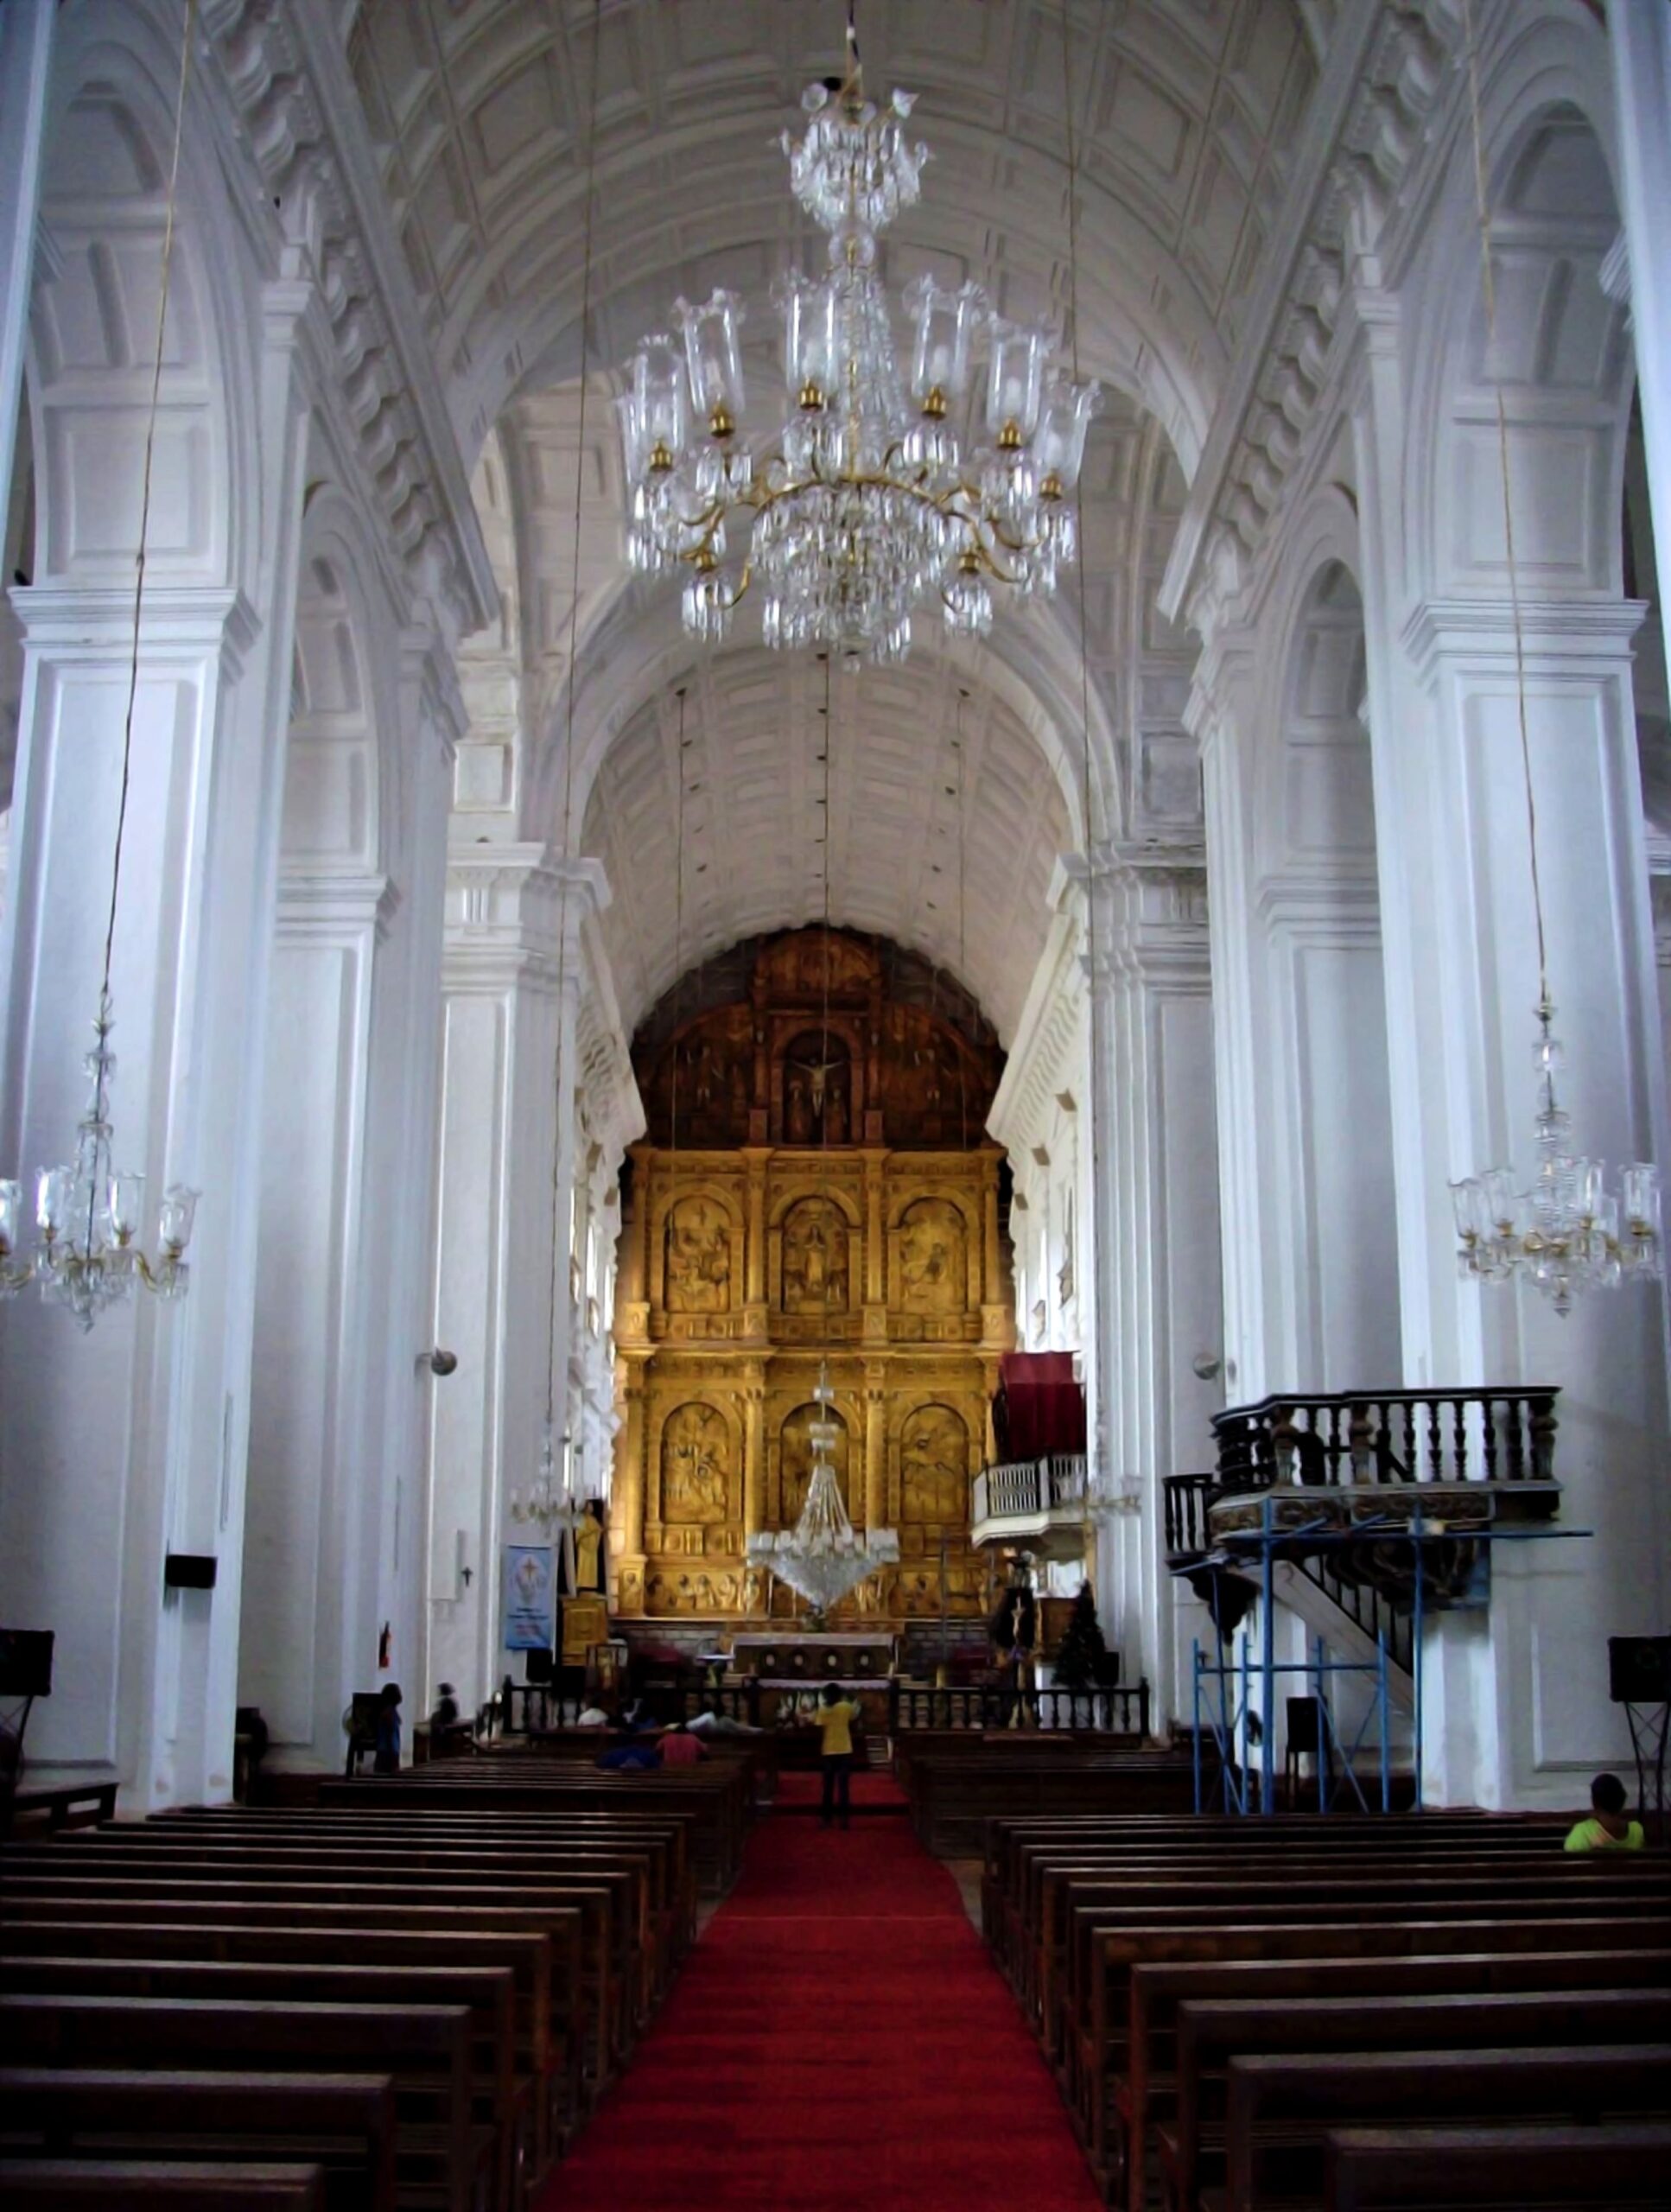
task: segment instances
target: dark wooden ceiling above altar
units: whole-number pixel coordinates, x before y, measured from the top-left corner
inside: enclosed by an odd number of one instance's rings
[[[676,985],[647,1018],[633,1043],[633,1064],[654,1144],[684,1150],[746,1146],[886,1145],[892,1150],[963,1147],[980,1141],[1004,1064],[995,1035],[969,995],[927,962],[880,939],[816,926],[773,938],[751,940]]]

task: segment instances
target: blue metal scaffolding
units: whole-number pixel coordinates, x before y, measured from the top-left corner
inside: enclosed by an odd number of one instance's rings
[[[1411,1513],[1370,1515],[1344,1529],[1325,1515],[1306,1523],[1277,1525],[1272,1514],[1276,1495],[1266,1492],[1258,1530],[1238,1530],[1221,1539],[1217,1550],[1191,1567],[1258,1565],[1261,1652],[1255,1665],[1244,1634],[1240,1662],[1229,1658],[1222,1630],[1215,1660],[1193,1643],[1194,1802],[1198,1814],[1207,1808],[1202,1743],[1210,1732],[1217,1755],[1219,1810],[1245,1816],[1251,1813],[1252,1751],[1258,1752],[1258,1812],[1267,1815],[1275,1812],[1275,1693],[1277,1676],[1300,1675],[1310,1682],[1318,1709],[1319,1770],[1330,1744],[1341,1755],[1342,1769],[1363,1811],[1372,1809],[1356,1774],[1356,1758],[1373,1726],[1378,1744],[1380,1811],[1391,1811],[1390,1681],[1385,1636],[1379,1637],[1375,1661],[1345,1662],[1325,1658],[1325,1638],[1317,1637],[1310,1660],[1279,1662],[1275,1657],[1274,1568],[1279,1552],[1403,1541],[1412,1545],[1414,1809],[1420,1811],[1423,1792],[1422,1655],[1425,1580],[1420,1547],[1439,1541],[1493,1542],[1586,1538],[1592,1531],[1539,1527],[1458,1529],[1426,1526],[1419,1497]],[[1331,1690],[1341,1677],[1369,1677],[1376,1686],[1370,1705],[1348,1744],[1338,1728]],[[1331,1795],[1319,1788],[1319,1809],[1327,1812]]]

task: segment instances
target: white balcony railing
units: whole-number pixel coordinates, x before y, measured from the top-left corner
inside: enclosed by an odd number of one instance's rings
[[[976,1529],[987,1522],[1043,1522],[1053,1517],[1083,1515],[1086,1503],[1086,1459],[1083,1454],[1058,1453],[1031,1460],[1004,1463],[983,1469],[974,1480],[971,1518]]]

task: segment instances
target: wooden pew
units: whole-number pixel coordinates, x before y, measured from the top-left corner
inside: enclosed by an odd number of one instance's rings
[[[536,1811],[568,1807],[606,1812],[632,1808],[658,1814],[684,1813],[695,1816],[702,1886],[707,1895],[723,1895],[736,1877],[751,1805],[746,1770],[741,1763],[715,1761],[696,1768],[625,1774],[577,1769],[573,1763],[517,1756],[435,1763],[402,1775],[325,1781],[318,1799],[323,1809],[465,1807],[493,1811]]]
[[[1140,2212],[1147,2200],[1147,2161],[1138,2159],[1137,2145],[1147,2146],[1150,2123],[1170,2117],[1174,2088],[1177,2009],[1183,2002],[1218,1998],[1271,2000],[1342,1995],[1358,1997],[1504,1992],[1603,1986],[1671,1987],[1671,1948],[1569,1951],[1429,1953],[1397,1957],[1314,1957],[1290,1960],[1256,1959],[1136,1965],[1130,1974],[1130,2012],[1123,2078],[1109,2068],[1105,2127],[1120,2136],[1108,2163],[1117,2171],[1128,2160],[1128,2203]]]
[[[1414,2053],[1491,2047],[1556,2048],[1661,2043],[1671,2037],[1671,1991],[1605,1988],[1477,1994],[1324,1998],[1294,2001],[1219,1999],[1185,2002],[1179,2010],[1176,2113],[1155,2132],[1169,2202],[1181,2212],[1194,2212],[1210,2154],[1222,2139],[1224,2082],[1233,2056],[1328,2050]]]
[[[393,2212],[395,2202],[395,2093],[390,2076],[372,2075],[252,2074],[234,2078],[220,2073],[11,2067],[0,2071],[0,2195],[10,2195],[8,2168],[12,2161],[77,2158],[224,2163],[258,2144],[261,2156],[321,2168],[327,2212]],[[121,2191],[112,2189],[105,2202],[119,2202]]]
[[[1663,2212],[1668,2164],[1671,2163],[1671,2126],[1655,2124],[1609,2127],[1438,2128],[1392,2131],[1350,2129],[1331,2133],[1325,2158],[1325,2212],[1462,2212],[1462,2208],[1505,2206],[1655,2208]]]
[[[118,1783],[111,1780],[18,1788],[4,1802],[10,1825],[15,1825],[19,1815],[46,1815],[48,1832],[55,1834],[85,1822],[101,1823],[114,1820]]]
[[[467,1930],[569,1932],[577,1909],[581,1923],[580,2061],[587,2097],[594,2100],[613,2077],[632,2043],[631,2009],[618,1994],[620,1967],[607,1890],[594,1885],[543,1881],[535,1885],[448,1887],[443,1905],[403,1902],[401,1885],[359,1881],[353,1872],[309,1880],[271,1876],[215,1877],[172,1870],[150,1873],[106,1873],[86,1863],[67,1872],[8,1868],[5,1876],[8,1916],[60,1919],[84,1911],[106,1920],[190,1922],[248,1916],[258,1907],[269,1925],[300,1921],[421,1932],[437,1924]]]
[[[486,2212],[493,2196],[492,2133],[473,2124],[470,2069],[471,2015],[464,2005],[389,2006],[0,1993],[0,2063],[88,2068],[364,2073],[368,2064],[393,2077],[397,2105],[396,2152],[399,2202],[443,2204],[448,2212]]]
[[[581,1999],[577,1926],[566,1942],[541,1932],[462,1932],[448,1925],[403,1933],[398,1930],[302,1923],[265,1927],[232,1918],[203,1923],[28,1920],[12,1916],[0,1929],[0,1980],[6,1980],[7,1964],[72,1955],[79,1961],[156,1961],[250,1962],[303,1969],[312,1965],[373,1969],[382,1967],[502,1968],[511,1974],[516,1994],[515,2028],[518,2076],[533,2083],[536,2131],[531,2184],[539,2180],[579,2123],[584,2110],[577,2023]]]
[[[1671,1913],[1671,1884],[1649,1873],[1576,1876],[1557,1868],[1546,1878],[1507,1882],[1383,1877],[1371,1887],[1355,1881],[1253,1885],[1223,1881],[1191,1885],[1165,1881],[1133,1885],[1121,1900],[1096,1904],[1069,1904],[1067,1932],[1059,1953],[1059,1980],[1045,1982],[1039,2018],[1052,2058],[1073,2051],[1075,2028],[1094,2005],[1097,1939],[1104,1930],[1222,1923],[1232,1914],[1242,1927],[1288,1924],[1299,1918],[1369,1923],[1407,1921],[1432,1923],[1499,1918],[1528,1923],[1562,1918],[1643,1918]],[[1048,1972],[1058,1961],[1047,1954],[1043,1967]]]
[[[1452,2118],[1478,2123],[1567,2120],[1576,2125],[1661,2117],[1671,2078],[1671,2044],[1643,2044],[1616,2048],[1570,2043],[1553,2051],[1523,2047],[1234,2056],[1229,2064],[1226,2101],[1223,2212],[1321,2212],[1326,2134],[1338,2125],[1436,2125]]]
[[[518,2072],[513,1978],[509,1969],[431,1966],[384,1967],[245,1963],[0,1955],[0,1987],[14,1994],[197,1998],[276,2005],[287,2001],[376,2005],[463,2005],[470,2013],[473,2118],[494,2131],[499,2164],[494,2202],[508,2209],[522,2202],[538,2159],[533,2081]]]
[[[113,2212],[113,2208],[144,2206],[150,2212],[325,2212],[324,2175],[317,2165],[261,2163],[115,2162],[65,2160],[12,2162],[3,2170],[8,2204],[52,2209],[50,2212]]]
[[[1298,1917],[1282,1924],[1268,1918],[1248,1926],[1209,1916],[1188,1925],[1177,1912],[1160,1916],[1155,1926],[1102,1931],[1097,1939],[1097,1966],[1072,2112],[1094,2173],[1109,2196],[1127,2186],[1134,2212],[1142,2212],[1143,2164],[1125,2157],[1126,2131],[1121,2125],[1116,2096],[1127,2046],[1131,1977],[1145,1965],[1377,1959],[1485,1952],[1535,1956],[1547,1949],[1619,1953],[1671,1949],[1671,1917],[1531,1921],[1484,1918],[1436,1921],[1356,1918],[1321,1923]]]

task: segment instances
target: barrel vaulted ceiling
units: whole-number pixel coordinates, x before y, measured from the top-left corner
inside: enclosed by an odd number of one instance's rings
[[[605,926],[627,1030],[698,955],[821,910],[823,861],[816,664],[753,648],[746,618],[726,651],[698,653],[678,635],[676,585],[630,579],[622,568],[619,472],[605,377],[683,295],[728,285],[757,305],[745,334],[750,384],[771,408],[778,385],[766,289],[785,268],[816,265],[823,245],[793,206],[778,140],[806,82],[841,66],[839,0],[602,0],[586,431],[581,435],[581,239],[594,0],[342,0],[340,33],[403,247],[475,481],[505,605],[501,626],[468,648],[464,680],[473,740],[461,755],[461,833],[569,838],[605,861],[616,899]],[[867,81],[918,93],[915,123],[933,149],[921,200],[884,239],[886,275],[896,286],[920,270],[983,283],[1002,312],[1063,324],[1068,288],[1064,86],[1071,84],[1081,172],[1078,296],[1082,361],[1108,388],[1083,478],[1085,639],[1094,760],[1093,834],[1140,842],[1199,839],[1199,782],[1181,717],[1193,656],[1153,604],[1178,513],[1261,265],[1335,15],[1335,0],[1067,0],[1071,63],[1064,72],[1063,0],[859,0]],[[834,918],[891,936],[961,975],[1007,1039],[1045,944],[1051,864],[1083,841],[1084,767],[1077,586],[1047,607],[1001,614],[985,648],[952,652],[926,620],[905,669],[837,682],[829,855]],[[963,923],[940,848],[955,842],[951,734],[960,687],[965,716]],[[687,805],[680,872],[672,693],[687,684]],[[569,753],[570,618],[579,647]],[[580,601],[574,598],[577,459]]]

